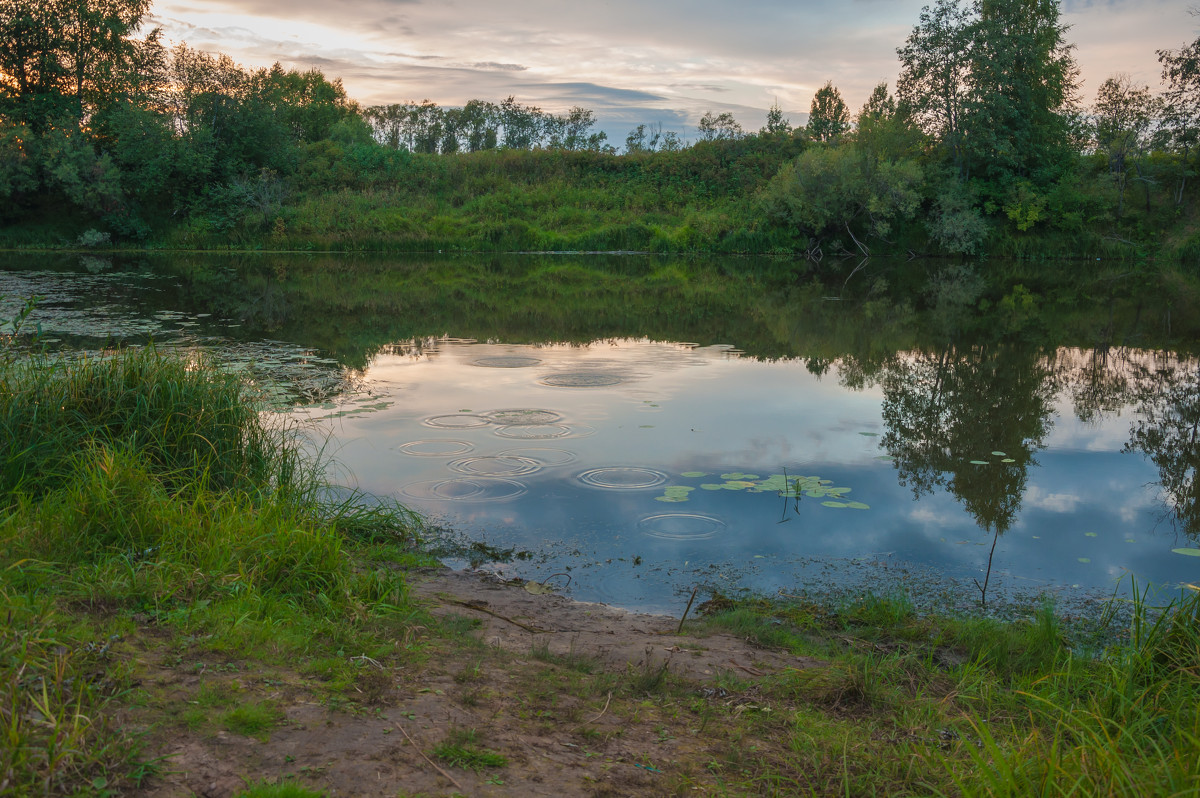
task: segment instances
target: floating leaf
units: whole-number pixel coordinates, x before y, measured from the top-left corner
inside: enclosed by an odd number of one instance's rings
[[[1086,557],[1081,557],[1076,559],[1081,563],[1087,564],[1091,562],[1091,559]]]
[[[1007,457],[1006,453],[1001,451],[993,451],[990,453],[994,456],[999,457]]]
[[[686,496],[663,495],[665,496],[654,497],[656,501],[672,503],[685,502],[689,500]]]
[[[757,483],[744,480],[729,480],[724,485],[725,489],[738,490],[757,487]]]
[[[1187,547],[1185,548],[1177,548],[1170,550],[1174,553],[1189,556],[1195,556],[1200,557],[1200,548],[1195,548]]]
[[[862,436],[869,437],[878,437],[878,433],[872,432],[859,432],[858,434]]]
[[[1015,459],[1011,458],[1005,458],[1000,461],[1003,463],[1015,463],[1016,461]]]
[[[700,478],[708,475],[706,472],[690,471],[688,472],[684,472],[680,475],[687,478]]]
[[[869,505],[861,502],[855,501],[845,503],[846,508],[858,509],[863,510],[870,509]]]
[[[971,460],[970,463],[977,465],[989,465],[990,463],[989,461],[975,460]]]
[[[524,584],[524,589],[528,592],[534,595],[542,595],[552,593],[554,589],[550,585],[533,581],[529,581]]]
[[[837,508],[845,508],[849,506],[848,504],[844,502],[827,500],[822,502],[822,506]]]
[[[1086,535],[1085,536],[1094,538],[1098,536],[1097,533],[1093,532],[1088,532],[1084,534]]]
[[[713,491],[718,490],[724,489],[724,484],[706,483],[699,486],[702,488],[700,489]]]

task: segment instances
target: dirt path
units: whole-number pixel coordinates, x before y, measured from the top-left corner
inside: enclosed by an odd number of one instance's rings
[[[248,669],[194,673],[159,665],[147,676],[162,693],[194,705],[200,690],[219,690],[223,681],[245,702],[263,699],[279,709],[279,723],[258,738],[222,731],[165,730],[151,739],[151,749],[166,757],[163,773],[149,781],[140,795],[224,798],[261,779],[292,778],[332,796],[496,795],[563,796],[659,795],[708,790],[716,781],[706,764],[752,751],[762,754],[781,744],[769,735],[728,739],[720,719],[732,713],[771,711],[759,703],[752,681],[765,673],[813,665],[811,661],[757,649],[730,635],[676,636],[677,618],[628,613],[601,605],[574,602],[557,595],[537,595],[474,573],[438,571],[414,577],[413,587],[437,615],[453,615],[476,638],[451,646],[421,665],[391,670],[361,659],[362,673],[343,701],[333,701],[299,672],[248,673]],[[499,753],[508,763],[500,766],[457,767],[430,752],[451,743],[471,752]]]

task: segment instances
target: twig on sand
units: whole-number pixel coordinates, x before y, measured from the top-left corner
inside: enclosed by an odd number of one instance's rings
[[[532,627],[473,603],[461,601],[453,599],[442,599],[446,602],[488,614],[500,619],[506,621],[535,634],[548,632],[549,630]]]
[[[443,769],[431,760],[419,747],[405,729],[398,723],[393,724],[398,728],[423,759],[454,785],[460,792],[464,792],[462,785],[458,782]]]
[[[694,589],[688,603],[680,620],[678,627],[676,631],[676,635],[682,634],[684,623],[690,610],[699,589],[699,584]]]
[[[611,690],[608,694],[606,702],[600,713],[596,716],[571,730],[572,733],[576,731],[584,726],[595,723],[597,721],[606,713],[612,698],[612,694]]]

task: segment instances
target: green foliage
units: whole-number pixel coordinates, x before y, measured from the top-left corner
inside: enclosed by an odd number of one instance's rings
[[[129,350],[116,357],[93,358],[71,363],[40,358],[16,363],[0,372],[0,428],[9,444],[0,457],[0,495],[24,494],[37,498],[67,483],[76,472],[81,452],[133,453],[168,480],[167,486],[205,481],[215,489],[258,490],[272,475],[283,480],[277,486],[284,490],[298,473],[299,461],[280,446],[280,437],[266,429],[246,399],[238,377],[149,350]]]
[[[830,81],[815,93],[810,107],[809,120],[805,131],[809,138],[822,142],[836,143],[850,128],[849,111],[838,90]]]
[[[325,798],[326,792],[309,789],[292,780],[285,779],[277,782],[263,780],[250,785],[247,789],[237,793],[235,798]]]
[[[886,240],[894,224],[911,219],[920,204],[924,175],[916,160],[879,160],[864,154],[857,144],[852,143],[839,147],[813,147],[782,169],[762,193],[763,210],[773,223],[792,226],[819,243],[841,235],[848,235],[862,254],[869,254],[869,248],[858,238],[869,236]]]
[[[103,641],[80,639],[88,634],[44,602],[29,600],[0,583],[0,599],[5,607],[5,633],[0,636],[0,752],[0,770],[5,776],[0,788],[5,795],[64,795],[86,786],[98,785],[115,789],[133,785],[123,776],[139,758],[140,741],[122,730],[110,715],[102,712],[114,697],[113,665],[106,656],[108,647]]]
[[[498,768],[507,766],[508,758],[490,749],[483,748],[477,745],[478,735],[473,729],[453,729],[443,742],[433,749],[432,755],[453,767],[472,770],[478,773],[487,768]]]

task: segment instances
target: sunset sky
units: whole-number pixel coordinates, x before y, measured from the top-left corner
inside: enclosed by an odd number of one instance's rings
[[[350,95],[365,105],[428,99],[443,105],[460,105],[472,98],[498,101],[509,95],[557,113],[577,104],[592,109],[615,145],[638,123],[658,123],[692,140],[697,119],[706,111],[731,111],[747,130],[759,129],[772,102],[778,102],[794,125],[803,122],[815,89],[832,79],[854,112],[880,80],[893,84],[899,68],[895,54],[929,0],[847,0],[837,3],[796,0],[600,0],[589,2],[459,0],[157,0],[148,22],[162,27],[167,38],[205,50],[226,52],[246,66],[318,67],[330,78],[341,77]],[[1116,71],[1159,89],[1156,49],[1176,48],[1200,36],[1200,20],[1183,0],[1066,0],[1062,13],[1084,78],[1083,97],[1090,103],[1099,84]]]

